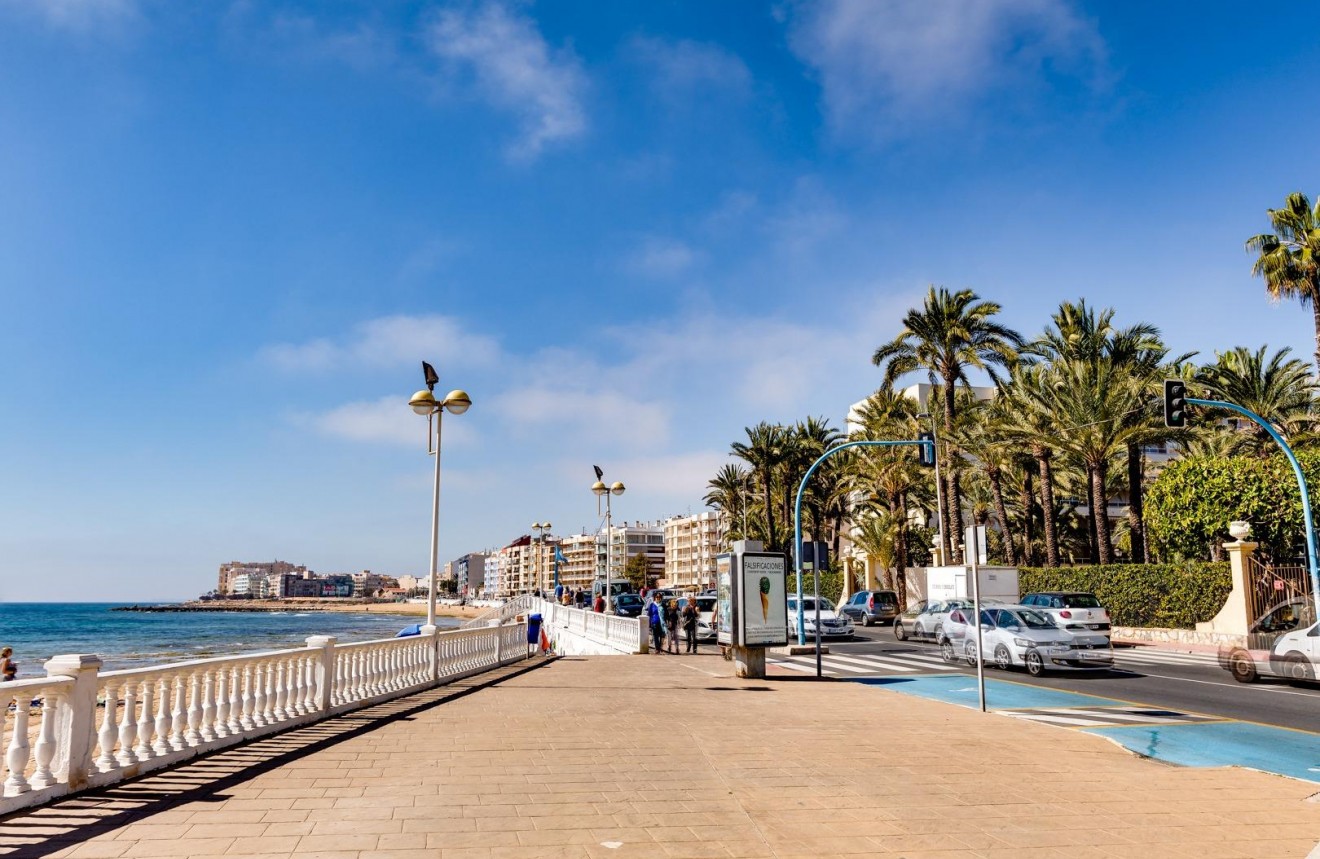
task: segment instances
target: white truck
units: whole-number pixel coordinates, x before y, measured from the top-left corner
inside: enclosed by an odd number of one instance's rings
[[[929,601],[973,600],[972,583],[968,567],[960,566],[927,567],[926,596]],[[984,602],[994,602],[1002,604],[1017,604],[1019,597],[1018,570],[1012,567],[979,566],[977,579],[980,599]]]

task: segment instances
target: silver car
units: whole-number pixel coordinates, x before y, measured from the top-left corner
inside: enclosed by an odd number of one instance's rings
[[[1079,669],[1104,670],[1112,668],[1114,659],[1112,647],[1107,636],[1101,633],[1079,633],[1061,628],[1051,616],[1027,606],[985,608],[981,614],[981,641],[987,661],[1004,670],[1014,667],[1024,667],[1031,676],[1038,676],[1048,669]],[[976,655],[975,635],[968,635],[963,645],[963,654],[969,663],[975,664]]]

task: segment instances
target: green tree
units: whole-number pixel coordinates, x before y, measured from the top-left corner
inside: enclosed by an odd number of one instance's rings
[[[900,377],[924,369],[932,386],[938,384],[942,391],[942,416],[946,437],[953,432],[956,410],[955,393],[958,385],[969,385],[968,370],[974,368],[985,372],[998,384],[997,368],[1011,368],[1024,344],[1019,334],[993,320],[1002,309],[998,303],[981,300],[974,291],[966,289],[952,293],[946,289],[931,286],[921,309],[911,309],[904,317],[902,330],[893,340],[878,347],[872,355],[873,365],[884,367],[884,385],[891,387]],[[958,471],[945,443],[941,460],[943,477],[947,486],[945,512],[946,521],[941,523],[944,557],[951,558],[952,536],[962,533]]]
[[[1320,201],[1313,207],[1305,194],[1293,193],[1287,197],[1283,208],[1266,210],[1274,232],[1256,235],[1245,241],[1246,250],[1257,254],[1252,269],[1253,275],[1262,277],[1271,299],[1295,298],[1312,311],[1316,345],[1316,363],[1320,368]]]
[[[649,588],[654,585],[655,577],[650,570],[650,562],[646,554],[640,553],[630,557],[626,562],[623,572],[624,576],[635,589]]]
[[[747,495],[749,490],[750,472],[734,463],[730,463],[722,466],[715,476],[707,484],[708,491],[702,500],[705,504],[718,510],[724,522],[725,535],[728,540],[746,538]]]
[[[733,453],[747,463],[756,482],[761,490],[767,548],[773,552],[780,549],[773,497],[774,489],[787,454],[789,439],[788,433],[783,426],[762,421],[753,427],[745,428],[747,442],[735,442],[732,446]]]

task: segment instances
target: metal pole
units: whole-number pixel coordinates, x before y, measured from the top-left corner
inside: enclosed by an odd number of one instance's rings
[[[934,451],[933,440],[871,441],[869,440],[848,442],[829,448],[811,465],[799,483],[794,510],[794,533],[797,612],[798,645],[805,646],[805,635],[802,578],[802,552],[801,509],[806,486],[811,476],[824,460],[837,452],[854,447],[875,447],[921,445],[930,444]]]
[[[612,538],[611,497],[607,492],[606,497],[606,531],[607,555],[605,573],[605,595],[606,599],[604,613],[609,614],[611,610]]]
[[[815,638],[816,660],[816,675],[818,679],[822,676],[821,633],[820,608],[820,581],[819,558],[813,558],[814,597],[815,603]]]
[[[970,567],[972,582],[976,636],[976,666],[978,685],[978,694],[980,710],[986,713],[985,686],[984,677],[983,640],[981,632],[981,622],[979,588],[979,570],[977,565],[979,560],[979,542],[976,530],[976,526],[973,519],[972,532],[972,541]],[[964,557],[967,558],[968,547],[964,541],[963,548]]]
[[[1290,463],[1299,486],[1308,551],[1308,563],[1313,599],[1318,616],[1320,616],[1320,555],[1317,551],[1317,544],[1309,496],[1309,491],[1304,474],[1292,449],[1270,423],[1260,416],[1241,406],[1223,401],[1205,400],[1187,397],[1186,401],[1191,404],[1226,408],[1241,414],[1251,419],[1263,428],[1280,447]]]
[[[436,593],[438,585],[438,542],[439,508],[441,473],[441,436],[443,409],[438,406],[435,413],[436,419],[436,439],[432,521],[431,547],[427,620],[427,626],[436,627]]]

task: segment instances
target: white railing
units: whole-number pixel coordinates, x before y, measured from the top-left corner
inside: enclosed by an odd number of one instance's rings
[[[307,647],[100,673],[101,659],[91,655],[58,656],[46,663],[48,677],[0,684],[0,742],[5,750],[0,815],[86,788],[106,785],[241,742],[446,683],[527,657],[526,624],[507,624],[502,626],[338,645],[332,636],[308,637]]]
[[[466,629],[486,627],[504,623],[514,619],[519,615],[527,614],[533,604],[539,600],[530,594],[524,594],[508,600],[501,605],[484,612],[476,617],[462,623],[461,628]]]
[[[647,652],[647,635],[649,627],[646,617],[629,618],[560,605],[546,600],[537,600],[530,612],[542,614],[544,628],[555,649],[561,653],[616,653],[627,654]],[[584,641],[600,647],[583,647]],[[570,641],[569,637],[575,637],[580,641]]]

